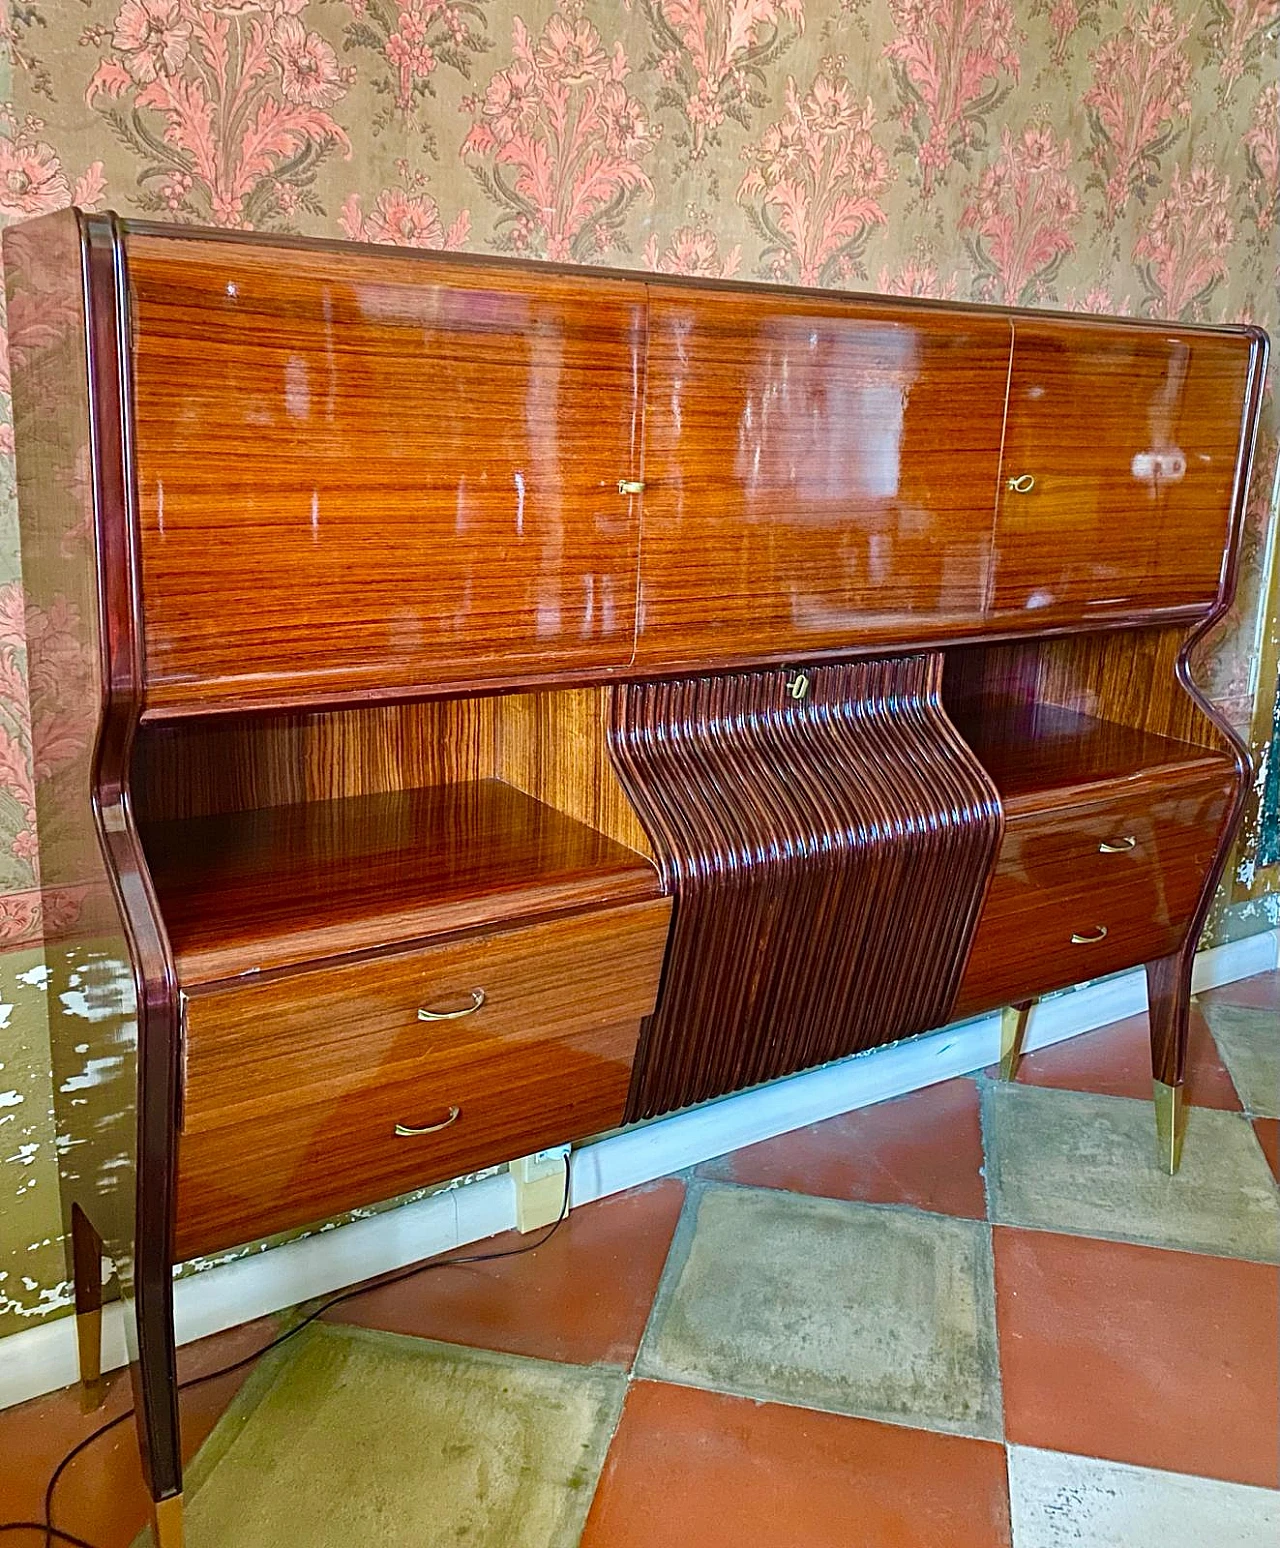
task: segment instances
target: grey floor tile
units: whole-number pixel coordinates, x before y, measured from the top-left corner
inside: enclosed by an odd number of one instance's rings
[[[1267,1165],[1244,1115],[1199,1108],[1191,1109],[1180,1171],[1172,1178],[1158,1166],[1152,1105],[1128,1099],[991,1082],[983,1095],[992,1219],[1000,1223],[1104,1237],[1267,1262],[1280,1261],[1280,1201]]]
[[[686,1212],[637,1367],[643,1375],[916,1426],[998,1439],[1001,1422],[989,1230],[983,1223],[872,1205],[804,1197],[777,1191],[708,1187]]]
[[[552,1364],[360,1329],[316,1324],[255,1372],[188,1472],[187,1528],[189,1548],[340,1548],[373,1543],[382,1548],[496,1548],[575,1548],[626,1388],[622,1372]]]
[[[1121,1463],[1013,1446],[1009,1448],[1010,1495],[1014,1548],[1273,1548],[1280,1539],[1280,1493],[1240,1484],[1152,1470]]]
[[[1280,1017],[1275,1010],[1232,1006],[1210,1002],[1200,1006],[1243,1103],[1253,1114],[1280,1118]]]

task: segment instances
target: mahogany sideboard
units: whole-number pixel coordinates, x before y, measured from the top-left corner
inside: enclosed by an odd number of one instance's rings
[[[140,1435],[163,1545],[182,1537],[172,1301],[173,1265],[1000,1007],[1009,1071],[1037,995],[1145,963],[1161,1153],[1176,1168],[1192,960],[1250,772],[1245,749],[1191,680],[1188,652],[1229,606],[1268,342],[1260,331],[1006,311],[162,227],[67,211],[5,231],[41,867],[62,1173],[86,1387],[96,1382],[104,1250],[130,1314]]]

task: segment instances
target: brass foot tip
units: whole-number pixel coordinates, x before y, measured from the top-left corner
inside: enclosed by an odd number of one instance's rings
[[[153,1502],[152,1526],[155,1548],[183,1548],[183,1497],[181,1493]]]
[[[1012,1081],[1016,1077],[1034,1004],[1025,1002],[1003,1008],[1001,1015],[1001,1055],[999,1068],[1000,1076],[1004,1081]]]
[[[1153,1085],[1157,1132],[1161,1166],[1171,1175],[1176,1174],[1180,1166],[1187,1116],[1182,1085],[1173,1086],[1154,1080]]]

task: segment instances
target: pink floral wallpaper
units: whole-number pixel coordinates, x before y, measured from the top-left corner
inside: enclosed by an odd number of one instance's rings
[[[75,204],[170,220],[718,276],[1194,320],[1280,322],[1280,0],[481,0],[9,0],[0,23],[0,223]],[[26,682],[21,578],[12,490],[6,359],[0,360],[0,948],[19,954],[39,940],[28,698],[54,718],[65,684]],[[0,980],[0,1331],[60,1304],[48,1269],[6,1267],[5,1251],[45,1253],[57,1229],[38,1220],[31,1185],[48,1147],[36,1098],[38,972]],[[1202,668],[1207,683],[1241,728],[1269,726],[1275,684],[1254,682],[1261,585],[1272,510],[1279,415],[1271,393],[1252,498],[1241,602]]]

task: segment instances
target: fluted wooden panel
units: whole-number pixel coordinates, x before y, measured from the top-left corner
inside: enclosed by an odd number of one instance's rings
[[[629,1102],[628,1119],[650,1116],[941,1025],[947,1019],[1001,834],[1002,816],[995,789],[942,710],[940,654],[813,668],[804,698],[792,697],[795,671],[772,670],[616,686],[609,741],[620,777],[645,826],[675,908],[659,1007],[645,1024]]]

